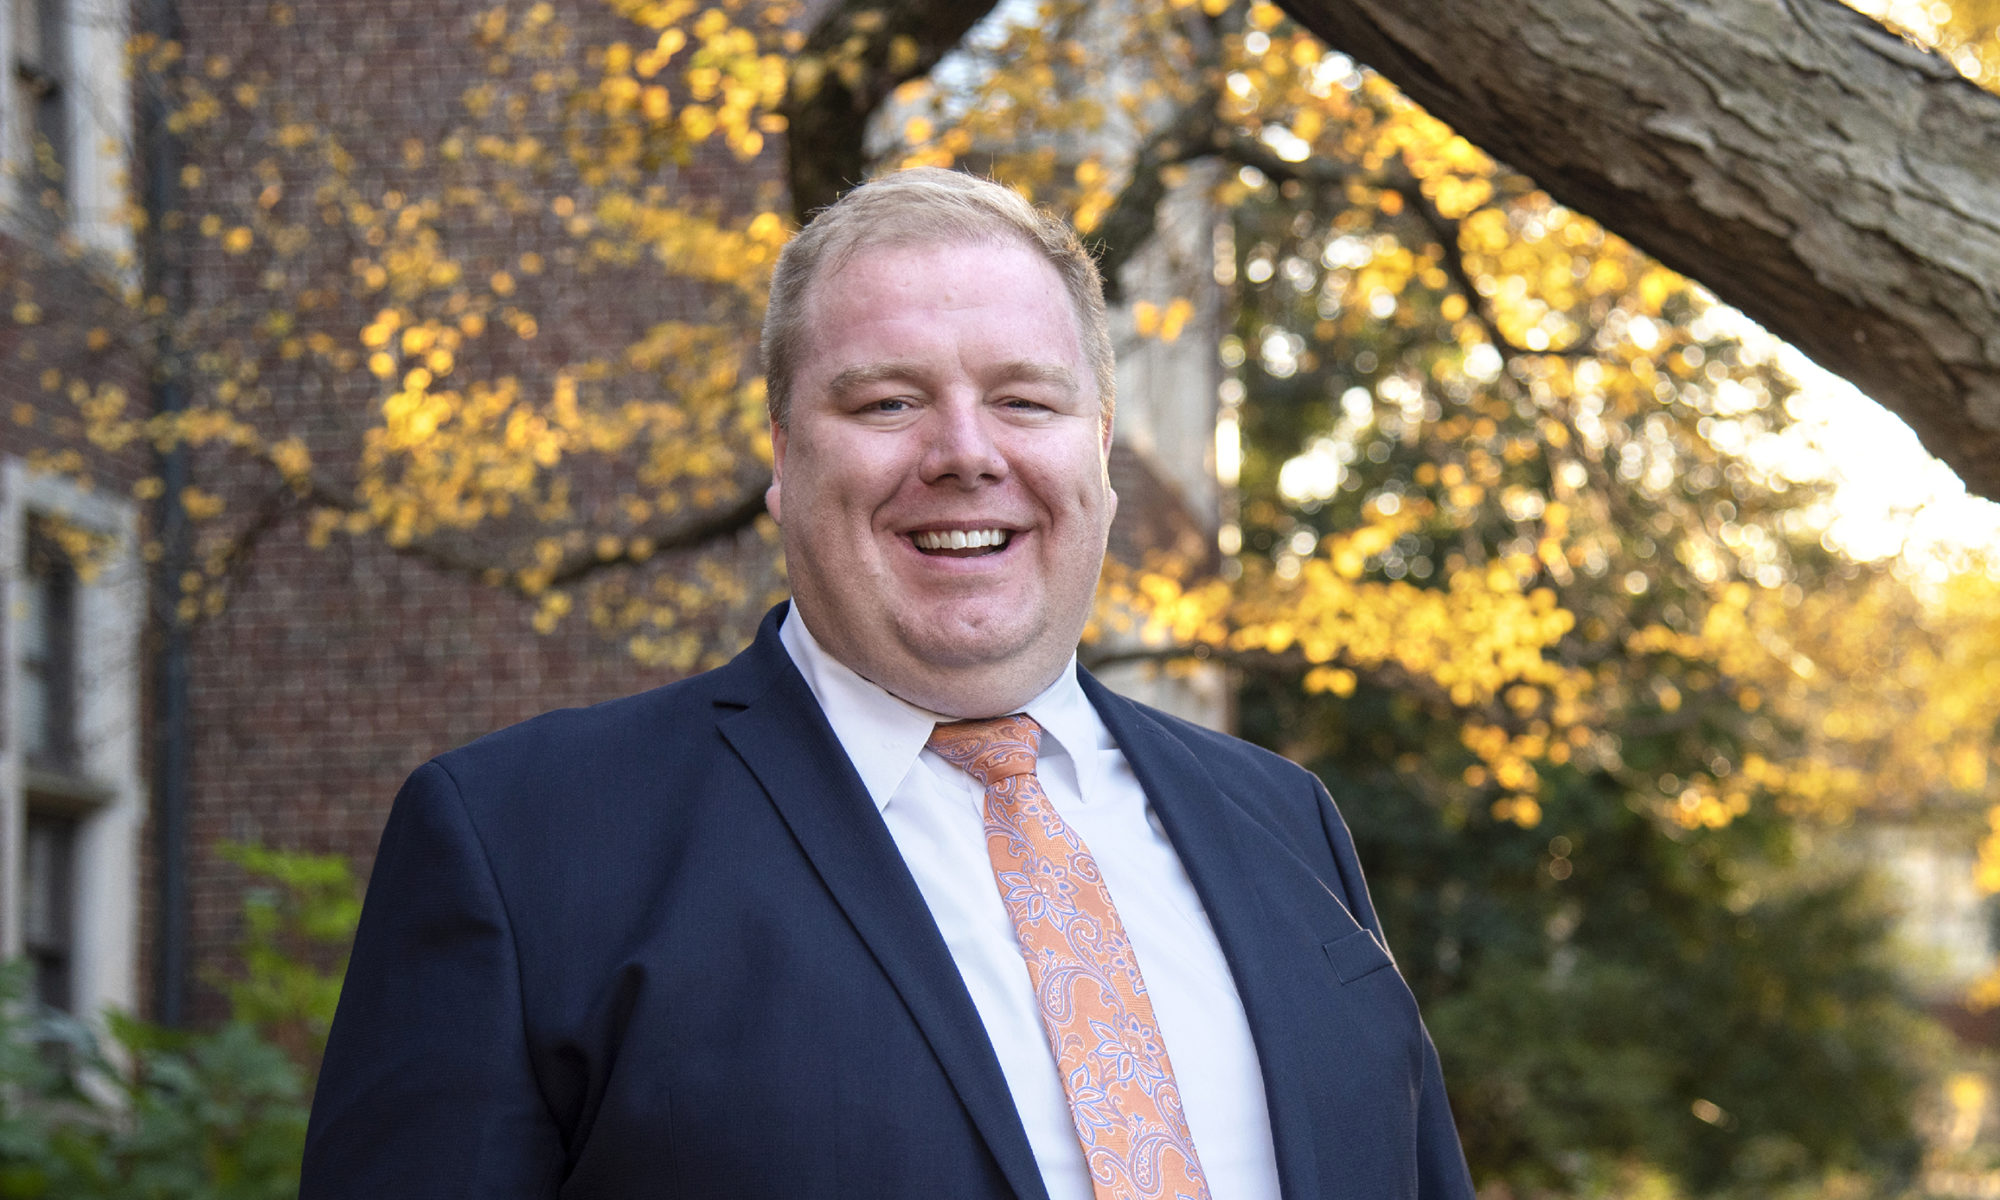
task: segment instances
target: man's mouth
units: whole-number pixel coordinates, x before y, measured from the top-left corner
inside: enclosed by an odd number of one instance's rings
[[[1012,536],[1012,531],[995,528],[977,529],[927,530],[910,534],[916,548],[925,554],[952,557],[973,557],[997,553],[1006,548]]]

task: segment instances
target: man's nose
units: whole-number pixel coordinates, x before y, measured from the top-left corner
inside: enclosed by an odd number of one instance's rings
[[[934,407],[928,415],[925,431],[927,442],[920,466],[921,477],[927,484],[955,483],[965,488],[998,480],[1007,473],[1008,465],[996,439],[991,416],[977,400],[945,402]]]

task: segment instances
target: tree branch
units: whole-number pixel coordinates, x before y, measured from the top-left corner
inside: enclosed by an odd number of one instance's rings
[[[1284,9],[1327,44],[1376,69],[1437,118],[1533,179],[1560,202],[1598,221],[1859,386],[1908,421],[1930,451],[1952,465],[1974,493],[2000,499],[2000,238],[1995,146],[2000,146],[2000,103],[1934,55],[1916,49],[1861,14],[1831,0],[1774,4],[1753,0],[1646,0],[1614,5],[1578,0],[1446,0],[1419,6],[1388,0],[1279,0]]]
[[[866,169],[865,134],[870,119],[899,85],[927,74],[995,4],[995,0],[837,0],[818,21],[792,65],[791,78],[780,111],[787,121],[787,176],[795,218],[801,223],[862,179]]]
[[[1107,303],[1115,306],[1123,300],[1121,269],[1155,236],[1159,207],[1169,190],[1166,169],[1214,153],[1219,130],[1215,110],[1219,95],[1212,86],[1205,88],[1141,145],[1132,165],[1128,182],[1088,238],[1098,259]]]
[[[1468,310],[1505,360],[1533,354],[1580,360],[1593,354],[1586,338],[1570,346],[1538,351],[1513,341],[1503,333],[1489,300],[1477,288],[1464,261],[1458,221],[1443,214],[1424,192],[1418,180],[1404,168],[1372,172],[1350,163],[1321,159],[1294,162],[1283,158],[1262,142],[1238,133],[1220,140],[1219,151],[1226,159],[1253,168],[1277,182],[1296,182],[1323,192],[1354,182],[1398,194],[1440,248],[1442,269],[1465,298]]]
[[[1380,186],[1374,174],[1352,163],[1322,159],[1312,159],[1296,162],[1282,158],[1264,142],[1240,133],[1232,133],[1218,140],[1216,149],[1225,159],[1253,168],[1276,182],[1295,182],[1322,192],[1342,187],[1351,181],[1361,181]]]
[[[1390,664],[1360,665],[1349,662],[1313,662],[1297,649],[1279,653],[1257,650],[1243,651],[1197,644],[1190,646],[1133,646],[1104,651],[1088,644],[1079,650],[1079,663],[1092,672],[1123,665],[1200,661],[1220,663],[1241,670],[1299,673],[1321,665],[1351,670],[1360,681],[1419,701],[1435,712],[1473,718],[1500,728],[1517,729],[1524,727],[1527,720],[1496,700],[1468,707],[1451,699],[1447,690],[1430,678]]]
[[[523,585],[521,564],[507,562],[505,553],[486,553],[470,539],[432,536],[401,544],[383,542],[392,552],[439,568],[483,580],[500,571],[504,587],[525,598],[535,598],[543,588],[571,586],[608,569],[638,565],[664,554],[695,549],[749,529],[766,510],[764,495],[770,479],[747,481],[736,500],[692,514],[674,514],[620,535],[619,551],[601,556],[588,536],[550,569],[540,589]],[[345,513],[360,511],[357,506],[324,480],[314,478],[307,483],[306,497],[317,506]]]
[[[1580,338],[1570,346],[1537,350],[1514,341],[1503,332],[1490,301],[1477,287],[1465,263],[1460,236],[1461,222],[1445,215],[1423,191],[1417,180],[1404,171],[1397,171],[1380,185],[1403,197],[1407,209],[1415,214],[1439,246],[1442,268],[1467,302],[1468,310],[1505,361],[1534,354],[1574,360],[1592,357],[1591,338]]]
[[[749,484],[735,502],[662,523],[648,531],[622,538],[622,548],[617,554],[606,556],[587,551],[567,556],[550,577],[549,586],[569,586],[605,569],[639,564],[660,554],[694,549],[744,531],[766,512],[765,492],[770,482],[768,478],[759,483]],[[634,549],[634,542],[645,542],[644,556]]]

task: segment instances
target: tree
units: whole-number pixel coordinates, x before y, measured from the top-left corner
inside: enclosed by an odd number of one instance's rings
[[[621,575],[579,607],[642,658],[686,669],[713,659],[777,588],[775,553],[756,530],[769,463],[753,349],[767,270],[786,234],[778,211],[667,192],[647,178],[663,170],[739,171],[751,180],[783,84],[784,13],[757,7],[739,25],[729,9],[619,2],[583,11],[614,36],[589,43],[548,4],[493,8],[449,43],[486,82],[451,97],[437,136],[384,145],[362,107],[314,103],[274,80],[272,62],[310,59],[300,21],[273,18],[265,40],[189,65],[179,44],[141,37],[135,50],[142,79],[164,97],[185,160],[176,177],[180,206],[153,217],[159,255],[191,278],[156,271],[146,292],[64,243],[39,255],[32,244],[2,268],[46,391],[71,407],[38,419],[106,447],[182,448],[196,456],[195,483],[173,497],[202,531],[178,607],[182,621],[216,611],[270,529],[303,518],[316,542],[363,536],[534,600],[545,628],[577,607],[573,584]],[[171,379],[186,402],[172,411],[146,411],[130,385],[150,375]],[[578,312],[593,292],[649,296],[599,325]],[[146,479],[139,497],[161,498],[162,480]]]
[[[1803,814],[1818,760],[1777,746],[1796,732],[1793,714],[1753,694],[1742,660],[1766,661],[1755,643],[1724,631],[1726,617],[1764,594],[1776,614],[1839,585],[1842,566],[1786,526],[1812,496],[1759,475],[1719,447],[1718,421],[1767,418],[1749,391],[1788,385],[1715,321],[1699,322],[1700,295],[1666,276],[1609,269],[1641,261],[1590,237],[1531,194],[1491,201],[1511,230],[1542,224],[1543,236],[1488,257],[1467,237],[1463,265],[1422,280],[1425,253],[1451,255],[1412,208],[1359,202],[1350,194],[1263,190],[1234,210],[1245,451],[1243,521],[1246,556],[1303,573],[1302,556],[1389,498],[1414,520],[1367,561],[1367,574],[1428,582],[1503,563],[1530,542],[1570,624],[1550,652],[1590,677],[1572,695],[1589,714],[1557,739],[1546,712],[1509,690],[1526,720],[1473,728],[1453,705],[1365,670],[1341,688],[1314,688],[1300,665],[1244,657],[1243,728],[1315,767],[1334,790],[1376,877],[1375,898],[1441,1047],[1476,1178],[1524,1194],[1621,1194],[1655,1171],[1693,1195],[1761,1195],[1818,1182],[1830,1168],[1905,1172],[1915,1151],[1905,1112],[1925,1041],[1885,953],[1883,912],[1855,873],[1802,863]],[[1464,299],[1450,278],[1500,283],[1509,264],[1580,283],[1561,310],[1584,329],[1567,359],[1508,351],[1455,334]],[[1347,122],[1397,129],[1418,116],[1361,87]],[[1758,1078],[1821,1079],[1777,1101]],[[1493,753],[1505,727],[1530,763]],[[1421,133],[1397,138],[1422,176]],[[1609,330],[1638,323],[1648,356]],[[1673,632],[1716,627],[1714,644]],[[1376,298],[1396,278],[1394,312]]]
[[[1990,165],[2000,130],[2000,103],[1946,63],[1833,0],[1783,4],[1747,0],[1723,4],[1461,3],[1415,10],[1372,0],[1291,0],[1286,10],[1325,41],[1382,72],[1434,115],[1537,181],[1538,185],[1688,275],[1895,410],[1977,493],[2000,497],[2000,315],[1984,283],[2000,266],[2000,220]]]

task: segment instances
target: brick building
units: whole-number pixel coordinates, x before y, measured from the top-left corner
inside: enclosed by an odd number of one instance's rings
[[[0,955],[30,958],[41,998],[79,1012],[139,1003],[141,848],[148,803],[143,767],[142,648],[146,593],[140,508],[132,489],[149,467],[144,451],[85,438],[78,412],[90,402],[143,393],[137,362],[105,326],[106,292],[134,278],[134,239],[121,213],[132,106],[122,70],[123,22],[107,0],[9,0],[0,23],[0,61],[6,68],[0,107],[0,384],[0,583]],[[94,361],[89,388],[67,368],[84,355]]]
[[[390,543],[379,528],[329,536],[327,516],[352,497],[390,383],[370,372],[362,331],[389,294],[367,274],[422,241],[382,215],[421,207],[410,181],[453,135],[560,138],[554,117],[537,126],[538,73],[599,66],[585,49],[639,33],[595,0],[508,8],[511,31],[545,8],[543,29],[567,27],[567,60],[498,36],[483,0],[183,1],[128,9],[118,0],[8,0],[0,47],[16,85],[0,104],[10,194],[0,208],[0,279],[17,319],[0,327],[0,577],[7,590],[0,765],[0,953],[34,956],[45,998],[85,1015],[111,1005],[206,1020],[221,1010],[210,980],[232,957],[244,878],[216,849],[231,841],[348,855],[364,873],[400,780],[429,755],[551,707],[592,702],[662,683],[695,663],[647,663],[581,612],[538,632],[536,603],[492,582],[537,534],[504,520]],[[465,278],[483,282],[482,321],[532,311],[534,335],[466,340],[459,369],[547,388],[557,364],[613,359],[663,321],[697,322],[730,310],[726,289],[652,259],[592,261],[560,204],[592,166],[572,160],[524,172],[471,156],[485,202],[455,204],[448,179],[420,220]],[[1214,541],[1212,338],[1143,343],[1120,316],[1122,406],[1113,474],[1126,503],[1115,545],[1129,556],[1163,544],[1198,553]],[[716,148],[650,159],[643,185],[718,217],[784,207],[779,143],[746,160]],[[165,143],[127,89],[120,48],[128,35],[171,8],[181,24],[180,74],[214,102],[207,119]],[[106,381],[121,381],[135,413],[185,401],[241,420],[261,442],[223,438],[164,457],[144,440],[96,445],[88,419]],[[703,617],[706,645],[741,644],[773,588],[766,537],[743,521],[704,558],[752,580],[744,597]],[[102,299],[102,281],[136,283],[149,244],[148,278],[199,334],[162,356],[147,314]],[[1208,271],[1207,228],[1197,211],[1138,270],[1164,290]],[[586,529],[641,464],[608,454],[577,472],[572,506]],[[1221,714],[1220,685],[1134,678],[1122,685],[1186,711]],[[610,571],[627,597],[703,569],[692,551]],[[156,524],[184,474],[203,513],[186,559]],[[118,214],[149,198],[195,214],[145,243]],[[762,465],[744,452],[699,509],[726,509],[756,484]],[[469,116],[481,87],[530,98],[528,113]],[[311,477],[284,474],[272,447],[291,441],[310,453]],[[163,616],[193,612],[177,668]],[[449,312],[451,286],[441,285],[402,306]],[[61,175],[59,205],[41,204],[51,154]],[[89,565],[74,563],[79,528],[98,535]],[[288,229],[313,231],[302,247],[279,253]],[[282,307],[297,328],[273,333],[271,312]]]

